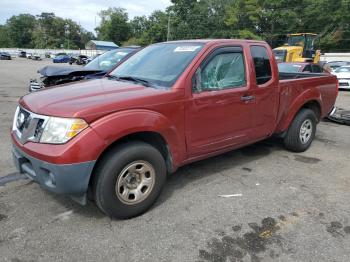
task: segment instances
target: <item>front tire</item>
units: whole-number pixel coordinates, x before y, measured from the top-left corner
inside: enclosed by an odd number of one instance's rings
[[[130,218],[141,214],[148,210],[156,200],[159,195],[166,180],[166,167],[164,158],[158,150],[149,144],[142,142],[130,142],[116,147],[106,154],[97,167],[97,172],[93,181],[93,190],[95,202],[100,209],[110,217],[122,219]]]
[[[284,139],[284,144],[287,149],[294,152],[304,152],[310,147],[313,140],[315,136],[316,131],[317,119],[315,114],[313,110],[307,109],[301,109],[295,117],[288,130],[286,135]]]

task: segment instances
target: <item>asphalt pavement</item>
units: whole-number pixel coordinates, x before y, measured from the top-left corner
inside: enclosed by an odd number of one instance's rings
[[[299,154],[286,151],[277,139],[270,139],[257,144],[183,167],[170,177],[160,198],[150,211],[139,217],[127,220],[112,220],[104,215],[91,203],[84,207],[77,204],[67,197],[50,193],[17,173],[12,163],[10,133],[13,116],[19,97],[27,93],[29,79],[36,77],[36,71],[43,66],[53,63],[49,60],[37,61],[17,58],[12,61],[0,61],[0,261],[22,262],[27,261],[209,261],[250,261],[254,262],[271,261],[350,261],[350,127],[324,121],[319,124],[316,138],[309,151]],[[350,91],[340,91],[337,106],[350,109]]]

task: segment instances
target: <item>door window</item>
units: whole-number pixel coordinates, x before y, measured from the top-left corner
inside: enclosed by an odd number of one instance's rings
[[[271,80],[272,79],[271,66],[269,57],[266,48],[262,46],[253,46],[249,49],[251,50],[251,55],[252,55],[255,67],[256,79],[257,85],[261,85]]]
[[[312,65],[312,72],[317,73],[322,73],[322,70],[320,66],[316,65]]]
[[[220,53],[214,56],[209,62],[205,64],[203,69],[199,68],[196,73],[195,89],[198,91],[211,91],[244,86],[246,83],[245,72],[245,68],[243,58],[243,54],[240,52],[227,52],[223,53]]]
[[[306,65],[304,69],[303,68],[303,72],[310,72],[311,74],[311,65]]]

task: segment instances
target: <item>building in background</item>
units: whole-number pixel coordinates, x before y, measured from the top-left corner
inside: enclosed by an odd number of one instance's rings
[[[115,42],[106,41],[90,40],[85,46],[86,49],[93,50],[110,50],[118,48],[119,46],[114,43]]]

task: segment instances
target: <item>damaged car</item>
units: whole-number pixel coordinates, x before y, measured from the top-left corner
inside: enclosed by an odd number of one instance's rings
[[[330,114],[329,113],[328,119],[332,121],[337,123],[346,125],[350,125],[350,110],[347,110],[342,108],[334,107]]]
[[[94,79],[101,78],[108,72],[121,63],[140,50],[140,48],[119,48],[112,50],[108,51],[97,57],[89,63],[83,67],[61,66],[52,66],[50,65],[40,69],[38,72],[41,76],[39,80],[34,79],[30,80],[29,91],[31,92],[39,90],[48,87],[86,79]]]
[[[71,65],[75,63],[75,64],[80,65],[86,65],[87,63],[88,56],[84,55],[75,55],[70,58],[69,64]]]

